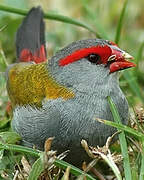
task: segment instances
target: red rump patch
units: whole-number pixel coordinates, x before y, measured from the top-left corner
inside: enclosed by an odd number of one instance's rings
[[[69,55],[65,57],[62,59],[60,59],[59,64],[60,66],[64,66],[79,60],[82,58],[86,57],[90,54],[98,54],[101,58],[102,63],[105,64],[107,63],[108,58],[111,54],[112,52],[111,48],[109,46],[105,45],[106,46],[93,46],[89,48],[85,48],[77,50],[73,52]]]
[[[40,49],[38,50],[33,54],[32,53],[29,49],[23,49],[20,55],[20,60],[21,62],[25,62],[34,61],[36,64],[46,61],[46,55],[44,45],[41,45]]]

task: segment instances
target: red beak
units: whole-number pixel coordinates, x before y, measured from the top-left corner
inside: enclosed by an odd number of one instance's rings
[[[124,51],[123,51],[118,48],[114,49],[116,48],[112,49],[112,56],[110,56],[114,58],[109,58],[108,62],[110,62],[110,67],[109,65],[110,73],[111,73],[121,70],[126,69],[131,67],[135,67],[137,65],[127,60],[131,59],[135,59],[133,57]]]

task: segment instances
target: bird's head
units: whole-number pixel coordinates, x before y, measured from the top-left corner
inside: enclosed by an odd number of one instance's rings
[[[119,48],[116,44],[112,42],[107,40],[97,39],[90,39],[86,40],[81,40],[73,43],[56,53],[56,55],[49,61],[49,65],[51,72],[56,79],[60,82],[70,87],[71,85],[86,82],[90,84],[95,82],[100,83],[104,78],[107,82],[107,77],[114,76],[115,76],[115,72],[132,67],[135,67],[136,65],[128,60],[133,58],[133,57],[124,51]]]

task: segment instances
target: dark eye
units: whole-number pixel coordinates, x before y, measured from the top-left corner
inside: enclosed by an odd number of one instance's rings
[[[101,57],[97,54],[90,54],[90,56],[89,54],[87,58],[88,60],[88,61],[92,62],[90,63],[99,64],[100,63]]]

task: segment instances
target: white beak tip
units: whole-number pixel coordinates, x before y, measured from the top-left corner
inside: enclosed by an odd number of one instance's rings
[[[127,59],[133,59],[133,55],[132,57],[129,53],[124,52],[123,55],[124,58]]]

